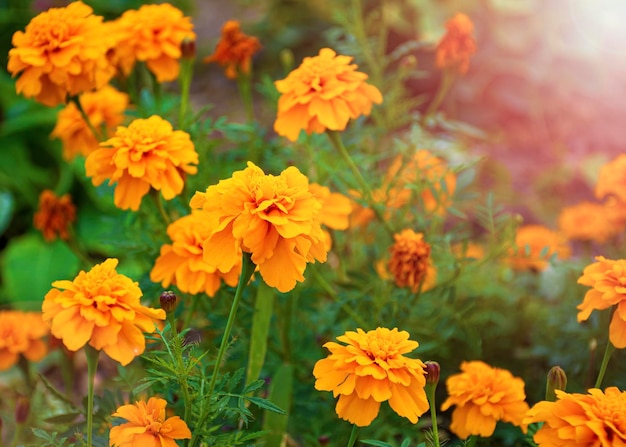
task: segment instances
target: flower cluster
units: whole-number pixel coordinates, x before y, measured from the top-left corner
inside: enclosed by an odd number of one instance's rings
[[[39,196],[39,206],[37,211],[34,215],[33,222],[34,227],[42,233],[46,241],[53,241],[57,236],[61,239],[65,240],[69,239],[69,228],[76,218],[76,208],[73,203],[69,194],[65,194],[59,198],[53,191],[45,189]]]
[[[252,56],[258,52],[262,47],[257,37],[249,36],[242,32],[238,21],[234,20],[229,20],[222,26],[221,38],[213,54],[203,59],[204,63],[218,63],[224,67],[226,76],[231,79],[236,79],[239,74],[248,75],[251,70],[251,66]]]
[[[239,263],[243,252],[250,253],[252,262],[258,266],[261,275],[267,284],[283,292],[293,289],[298,281],[304,281],[303,273],[308,262],[325,261],[327,252],[318,216],[321,206],[319,202],[310,191],[308,179],[296,167],[289,167],[276,176],[267,174],[250,161],[244,170],[235,172],[232,177],[207,188],[206,192],[196,192],[190,203],[192,208],[205,210],[212,231],[203,244],[204,261],[222,273],[228,273]]]
[[[527,270],[540,271],[545,270],[548,266],[551,258],[555,256],[559,259],[567,259],[571,254],[571,250],[565,239],[561,234],[541,225],[536,225],[523,225],[517,229],[515,243],[515,247],[511,249],[507,260],[514,270]]]
[[[95,266],[88,272],[81,271],[73,281],[65,280],[52,282],[53,288],[45,295],[42,307],[44,320],[50,325],[52,335],[62,340],[67,349],[74,352],[88,344],[97,350],[103,350],[108,356],[125,366],[145,350],[145,340],[143,332],[155,332],[155,321],[165,319],[165,312],[161,309],[154,309],[141,305],[140,300],[142,292],[137,283],[127,277],[116,272],[117,259],[108,259],[102,263]]]
[[[0,371],[6,370],[12,367],[18,360],[20,355],[31,361],[40,361],[46,354],[48,349],[43,339],[49,333],[49,329],[43,322],[41,313],[35,312],[27,312],[9,310],[5,311],[0,311]]]
[[[346,344],[331,342],[323,344],[331,353],[327,358],[318,361],[312,371],[316,379],[315,388],[321,391],[332,391],[335,397],[339,396],[336,407],[337,416],[359,426],[367,426],[375,419],[379,412],[381,402],[388,401],[391,408],[399,415],[407,418],[413,423],[417,423],[419,417],[428,410],[429,406],[424,389],[425,383],[425,364],[420,360],[403,356],[418,347],[418,342],[409,340],[409,333],[395,329],[379,328],[366,332],[359,328],[356,332],[350,330],[336,339]]]

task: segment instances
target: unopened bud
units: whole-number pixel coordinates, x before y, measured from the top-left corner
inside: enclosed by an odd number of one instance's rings
[[[547,375],[546,392],[545,400],[553,402],[557,400],[555,391],[558,390],[565,391],[567,383],[567,377],[563,369],[558,366],[553,366],[550,370]]]
[[[295,60],[293,52],[289,49],[287,48],[280,51],[279,56],[281,63],[282,66],[285,71],[286,72],[290,72],[293,70],[294,66],[294,60]]]
[[[327,435],[322,435],[318,437],[318,442],[320,446],[325,446],[329,445],[330,437]]]
[[[426,383],[429,384],[435,385],[439,382],[440,374],[440,366],[437,362],[433,361],[425,361],[426,369]]]
[[[27,396],[20,395],[17,400],[15,410],[15,419],[17,424],[24,424],[27,420],[29,415],[30,409],[30,402]]]
[[[195,59],[196,53],[196,44],[195,40],[185,36],[181,44],[181,54],[182,58],[187,60],[191,60]]]
[[[160,296],[160,304],[162,309],[169,313],[175,310],[177,302],[177,297],[175,293],[171,291],[163,291]]]

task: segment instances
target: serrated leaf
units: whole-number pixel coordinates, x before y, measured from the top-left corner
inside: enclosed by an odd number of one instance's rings
[[[268,400],[262,398],[256,397],[246,397],[246,399],[260,408],[282,415],[286,415],[288,413],[279,407]]]
[[[375,440],[361,440],[358,442],[368,445],[370,445],[378,447],[393,447],[392,445],[381,441]]]

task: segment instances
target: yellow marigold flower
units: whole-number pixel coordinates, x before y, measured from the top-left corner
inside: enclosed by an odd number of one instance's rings
[[[222,26],[221,38],[213,54],[203,59],[203,62],[208,63],[215,62],[224,67],[226,76],[231,79],[236,79],[239,73],[246,75],[250,73],[252,56],[262,48],[258,38],[247,35],[241,31],[239,22],[235,20],[229,20]]]
[[[111,416],[122,418],[129,421],[111,429],[109,437],[109,447],[177,447],[176,439],[191,439],[191,433],[185,422],[177,416],[166,418],[166,400],[160,398],[150,397],[147,402],[138,400],[135,404],[123,405]]]
[[[321,391],[332,391],[335,397],[339,396],[336,407],[336,411],[339,417],[358,426],[368,426],[378,415],[381,402],[388,401],[392,409],[399,415],[408,419],[415,424],[420,416],[428,410],[429,406],[424,389],[425,383],[425,364],[420,360],[403,356],[418,347],[418,342],[409,340],[409,332],[396,329],[379,328],[366,332],[359,328],[356,332],[350,331],[336,338],[347,345],[331,342],[322,345],[331,352],[328,357],[317,362],[314,367],[313,373],[316,379],[315,388]]]
[[[398,287],[405,287],[410,288],[414,294],[419,290],[425,291],[433,287],[436,281],[436,270],[432,263],[430,255],[431,251],[430,245],[425,241],[422,233],[417,233],[410,229],[406,229],[394,235],[395,242],[390,249],[391,258],[388,263],[388,269]]]
[[[436,64],[440,69],[451,68],[461,74],[465,74],[469,70],[470,58],[476,51],[476,44],[473,36],[474,26],[470,18],[466,14],[458,13],[453,17],[447,21],[445,26],[447,30],[437,45],[436,52]]]
[[[351,202],[349,198],[339,193],[331,192],[329,188],[315,183],[309,183],[309,190],[320,203],[322,207],[318,219],[321,224],[329,228],[339,230],[346,230],[349,226],[349,217],[352,210]]]
[[[249,161],[246,169],[234,173],[232,177],[207,188],[206,192],[196,192],[190,203],[190,207],[207,211],[212,233],[203,243],[204,261],[224,273],[228,272],[239,262],[243,252],[250,253],[252,262],[258,266],[260,274],[268,285],[284,292],[292,290],[298,281],[304,281],[303,273],[308,262],[326,261],[325,239],[318,220],[321,204],[309,190],[308,179],[294,166],[285,169],[279,176],[268,175]]]
[[[108,85],[97,91],[83,93],[80,97],[80,103],[91,123],[98,130],[104,130],[106,139],[112,135],[116,127],[124,121],[124,113],[129,103],[129,96],[125,93],[120,92],[111,86]],[[59,138],[63,144],[63,158],[69,162],[78,155],[87,156],[99,147],[98,140],[89,127],[75,104],[71,102],[66,105],[64,109],[59,111],[56,125],[51,134],[52,137]]]
[[[623,217],[615,212],[615,208],[601,203],[597,203],[584,201],[575,205],[563,208],[560,213],[558,219],[558,226],[561,233],[566,237],[571,240],[594,241],[599,243],[603,243],[623,230]]]
[[[73,281],[65,280],[52,282],[53,288],[46,294],[42,307],[44,320],[50,324],[52,335],[62,340],[69,351],[77,351],[87,343],[95,349],[104,351],[108,356],[125,366],[145,350],[145,340],[143,332],[155,332],[155,320],[165,320],[165,312],[161,309],[151,309],[140,304],[142,293],[137,283],[125,276],[117,273],[115,269],[118,263],[117,259],[111,258],[95,266],[88,272],[81,271]]]
[[[49,329],[42,319],[41,313],[35,312],[26,312],[10,310],[0,311],[0,371],[6,370],[12,367],[18,360],[20,355],[31,361],[39,361],[47,354],[47,348],[42,338],[48,335]]]
[[[591,288],[585,295],[582,303],[576,307],[579,311],[577,318],[579,322],[587,320],[591,314],[593,310],[601,310],[616,306],[618,306],[612,317],[609,329],[609,338],[612,344],[619,349],[626,348],[626,290],[623,285],[626,281],[626,260],[611,260],[599,255],[595,262],[586,267],[577,282]]]
[[[151,187],[162,192],[164,198],[169,201],[182,192],[185,174],[195,174],[199,159],[189,135],[185,132],[178,130],[174,131],[172,125],[161,117],[154,115],[147,119],[136,119],[127,127],[119,126],[114,136],[100,144],[100,148],[91,153],[87,158],[85,164],[87,177],[91,177],[95,187],[108,179],[110,184],[117,183],[114,195],[115,206],[122,209],[138,210],[144,195],[148,193]]]
[[[481,361],[470,361],[461,363],[461,373],[451,375],[446,382],[448,397],[442,405],[442,412],[454,405],[450,430],[463,440],[472,435],[479,435],[485,437],[491,436],[495,429],[497,421],[509,422],[526,430],[526,425],[521,422],[529,407],[525,400],[524,383],[522,379],[513,376],[509,371],[491,366]]]
[[[616,387],[608,387],[604,391],[594,388],[588,390],[588,394],[568,393],[560,390],[556,391],[557,400],[555,402],[543,401],[536,404],[529,410],[524,420],[525,425],[535,422],[543,423],[533,437],[534,441],[540,447],[626,447],[626,392],[621,391]]]
[[[112,25],[112,29],[118,41],[110,57],[118,66],[124,75],[128,75],[137,61],[145,62],[148,68],[156,77],[159,83],[176,80],[180,72],[181,45],[184,40],[195,40],[196,36],[193,30],[193,25],[189,17],[185,17],[181,11],[168,3],[142,5],[138,10],[128,10]]]
[[[626,203],[626,153],[618,156],[613,160],[605,165],[601,168],[595,190],[596,197],[601,199],[610,196],[616,197],[621,203]]]
[[[350,63],[353,57],[338,55],[330,48],[322,48],[317,56],[304,58],[302,64],[284,79],[274,82],[281,95],[278,101],[278,111],[274,126],[276,132],[292,141],[296,141],[302,129],[308,134],[321,133],[327,130],[344,130],[350,119],[355,119],[362,115],[370,115],[372,103],[381,104],[383,99],[379,89],[365,82],[368,76],[361,72],[356,71],[357,66]]]
[[[210,226],[210,221],[203,211],[194,210],[190,215],[182,217],[168,226],[167,232],[173,244],[166,244],[161,247],[160,253],[150,274],[152,282],[161,282],[163,287],[167,287],[171,284],[175,284],[181,291],[192,294],[204,292],[212,298],[221,286],[221,280],[233,287],[237,285],[239,276],[241,272],[241,263],[236,263],[230,271],[222,273],[203,259],[203,251],[202,244],[211,234],[214,228]]]
[[[45,240],[49,242],[54,240],[57,236],[64,240],[69,240],[69,228],[71,224],[76,218],[76,209],[69,194],[65,194],[59,198],[52,190],[45,190],[40,193],[38,211],[34,214],[33,223],[34,227],[42,232]]]
[[[515,244],[516,248],[511,249],[507,260],[512,267],[516,270],[529,270],[540,271],[544,270],[548,267],[550,258],[555,255],[559,259],[567,259],[571,254],[571,250],[564,237],[560,234],[542,225],[524,225],[517,229]]]
[[[53,106],[64,103],[68,94],[74,96],[89,90],[101,88],[115,75],[115,68],[109,64],[106,55],[113,43],[104,32],[103,18],[92,14],[92,8],[77,0],[63,8],[52,8],[33,18],[24,31],[15,32],[12,39],[13,48],[9,51],[8,70],[14,76],[21,75],[16,83],[16,91],[27,97],[32,97],[46,106]]]

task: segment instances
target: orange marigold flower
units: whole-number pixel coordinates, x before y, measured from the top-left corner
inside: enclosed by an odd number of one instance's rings
[[[609,329],[609,338],[612,344],[619,349],[626,348],[626,290],[623,285],[626,281],[626,260],[611,260],[599,255],[595,262],[586,267],[577,282],[591,288],[585,295],[582,303],[576,307],[579,311],[577,318],[579,322],[587,320],[591,314],[593,310],[601,310],[616,306],[617,308],[612,317]]]
[[[161,191],[164,198],[169,201],[182,192],[185,174],[195,174],[199,159],[188,133],[178,130],[174,131],[172,125],[161,117],[154,115],[147,119],[136,119],[127,127],[119,126],[114,136],[100,144],[100,148],[91,153],[87,158],[85,164],[87,177],[92,177],[93,183],[96,187],[108,179],[110,184],[117,183],[114,196],[115,205],[122,209],[138,210],[144,195],[152,188]]]
[[[626,153],[618,156],[613,160],[605,165],[601,168],[595,190],[596,197],[600,199],[609,196],[613,196],[620,200],[622,203],[626,203]]]
[[[111,86],[108,85],[97,91],[83,93],[80,97],[80,103],[91,123],[96,129],[103,130],[107,138],[112,135],[116,127],[121,124],[124,119],[124,113],[129,103],[129,96],[125,93],[120,92]],[[66,105],[64,109],[59,111],[56,125],[51,134],[52,137],[59,138],[63,144],[63,159],[70,161],[80,154],[86,156],[98,148],[99,144],[98,140],[90,128],[75,104],[71,102]]]
[[[410,288],[414,294],[419,290],[425,291],[433,287],[436,280],[436,270],[432,263],[430,255],[431,251],[430,245],[425,241],[422,233],[417,233],[410,229],[406,229],[394,235],[395,242],[390,249],[391,257],[388,263],[388,268],[395,281],[397,286]]]
[[[408,419],[415,424],[420,416],[428,410],[429,406],[424,389],[425,383],[425,364],[420,360],[403,356],[418,347],[418,342],[409,340],[409,332],[396,329],[379,328],[366,332],[359,328],[356,332],[350,331],[336,338],[347,345],[327,341],[323,346],[330,351],[330,356],[315,363],[313,373],[316,379],[315,388],[321,391],[333,391],[334,398],[339,396],[336,407],[336,411],[339,417],[358,426],[368,426],[378,415],[381,402],[388,401],[392,409],[399,415]]]
[[[46,345],[42,339],[49,333],[49,329],[42,319],[41,313],[35,312],[27,312],[8,310],[6,311],[0,311],[0,371],[6,370],[12,367],[18,360],[20,355],[31,361],[39,361],[46,355],[47,351]]]
[[[454,405],[450,430],[463,440],[472,435],[479,435],[485,437],[491,436],[495,429],[497,421],[509,422],[526,430],[526,425],[521,422],[529,407],[525,400],[524,381],[520,378],[514,377],[509,371],[491,366],[481,361],[470,361],[461,363],[461,373],[451,375],[446,382],[448,397],[442,405],[442,412]]]
[[[161,247],[160,253],[150,274],[152,282],[161,282],[163,287],[167,287],[171,284],[175,284],[181,291],[192,294],[197,294],[203,291],[212,298],[221,286],[221,280],[233,287],[237,285],[239,276],[241,272],[241,263],[236,263],[230,271],[222,273],[203,259],[203,251],[202,244],[211,234],[214,228],[210,226],[210,221],[203,211],[194,210],[191,214],[177,220],[168,226],[167,232],[173,244],[166,244]]]
[[[470,18],[466,14],[458,13],[447,21],[445,26],[447,30],[437,45],[436,52],[436,64],[439,69],[452,68],[460,74],[464,74],[468,72],[470,61],[470,57],[475,53],[477,48],[473,36],[474,26]]]
[[[315,183],[309,183],[309,190],[320,203],[322,207],[318,219],[321,224],[329,228],[339,230],[346,230],[349,226],[349,217],[352,210],[351,202],[349,198],[339,193],[331,192],[329,188]]]
[[[176,80],[180,72],[181,45],[184,40],[195,40],[196,36],[193,30],[193,25],[190,18],[183,15],[182,11],[168,3],[142,5],[138,10],[127,10],[113,24],[111,30],[116,37],[117,43],[110,57],[126,77],[132,70],[136,61],[145,62],[148,68],[156,77],[159,83]]]
[[[258,38],[247,35],[241,31],[239,22],[235,20],[229,20],[222,26],[221,38],[213,54],[204,58],[203,62],[207,63],[216,62],[225,68],[225,73],[228,78],[235,80],[240,73],[246,75],[250,73],[252,56],[262,48]]]
[[[111,416],[122,418],[129,421],[111,429],[109,447],[177,447],[176,439],[191,439],[191,433],[185,422],[177,416],[166,418],[166,400],[160,398],[150,397],[147,402],[138,400],[135,404],[123,405]]]
[[[559,390],[555,391],[557,398],[555,402],[543,401],[536,404],[529,410],[524,420],[525,425],[535,422],[543,423],[533,437],[539,447],[626,447],[626,392],[621,391],[616,387],[608,387],[604,391],[594,388],[588,390],[588,394],[569,393]]]
[[[571,240],[594,241],[599,243],[603,243],[623,230],[623,220],[622,213],[616,213],[614,207],[604,204],[584,201],[575,205],[563,208],[560,213],[558,219],[558,225],[559,229],[564,236]]]
[[[42,307],[44,321],[48,322],[51,328],[52,335],[62,340],[69,351],[77,351],[87,343],[95,349],[104,351],[108,356],[125,366],[145,350],[145,339],[143,332],[155,332],[155,320],[165,320],[165,310],[145,307],[139,302],[142,294],[137,282],[116,272],[117,259],[111,258],[95,266],[88,272],[81,271],[73,281],[65,280],[52,282],[53,288],[46,294]]]
[[[33,97],[44,105],[53,106],[64,103],[68,94],[74,96],[89,90],[101,88],[115,75],[115,68],[109,64],[106,55],[114,42],[104,33],[103,17],[92,14],[92,8],[77,0],[63,8],[52,8],[34,17],[24,31],[15,32],[12,39],[13,48],[9,51],[8,70],[14,76],[21,75],[16,83],[16,91],[27,97]]]
[[[344,130],[350,119],[355,119],[362,115],[370,115],[372,103],[381,104],[383,99],[379,89],[365,82],[368,76],[361,72],[356,71],[358,65],[350,63],[353,57],[338,55],[330,48],[322,48],[317,56],[304,58],[302,64],[284,79],[274,82],[281,95],[278,101],[278,111],[274,126],[276,132],[292,141],[296,141],[302,129],[308,134],[321,133],[327,130]]]
[[[207,263],[223,273],[229,272],[240,260],[242,252],[251,253],[251,261],[258,266],[260,274],[268,285],[284,292],[290,291],[299,282],[304,280],[303,273],[308,262],[325,261],[327,253],[324,242],[324,236],[318,220],[321,205],[309,189],[308,179],[295,167],[289,167],[276,176],[267,174],[250,161],[246,169],[234,173],[231,178],[208,187],[205,193],[196,192],[190,203],[191,207],[206,210],[212,232],[203,244],[204,259]]]
[[[37,211],[34,215],[33,222],[35,228],[42,232],[45,240],[49,242],[54,240],[57,236],[64,240],[69,240],[69,228],[71,224],[76,218],[76,209],[69,194],[65,194],[59,198],[52,190],[43,190],[39,197],[39,206]]]
[[[484,258],[485,254],[485,250],[483,246],[477,243],[473,242],[469,242],[467,243],[458,243],[452,246],[452,252],[458,259],[462,261],[479,260]]]
[[[515,244],[515,248],[511,249],[507,260],[515,270],[530,270],[541,271],[547,269],[551,257],[555,256],[559,259],[567,259],[571,254],[571,250],[562,235],[548,228],[541,225],[524,225],[517,229]]]

